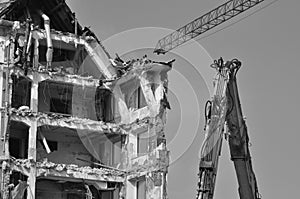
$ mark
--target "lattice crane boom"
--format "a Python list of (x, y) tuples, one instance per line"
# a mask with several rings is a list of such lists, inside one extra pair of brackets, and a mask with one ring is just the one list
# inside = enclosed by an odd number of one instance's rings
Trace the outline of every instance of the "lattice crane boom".
[(160, 54), (164, 54), (173, 49), (194, 38), (221, 24), (230, 19), (238, 15), (251, 8), (264, 1), (265, 0), (230, 0), (209, 12), (180, 28), (168, 35), (159, 40), (155, 48), (154, 53)]

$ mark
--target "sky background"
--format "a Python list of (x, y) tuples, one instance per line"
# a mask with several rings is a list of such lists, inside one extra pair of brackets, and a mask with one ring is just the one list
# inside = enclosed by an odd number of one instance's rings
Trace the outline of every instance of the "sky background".
[[(171, 54), (160, 59), (178, 58), (173, 69), (170, 73), (170, 98), (172, 109), (168, 114), (167, 138), (170, 143), (171, 156), (172, 160), (169, 171), (168, 194), (170, 199), (195, 198), (199, 158), (198, 154), (203, 138), (203, 106), (209, 95), (206, 83), (211, 84), (214, 72), (208, 67), (211, 61), (222, 56), (226, 60), (237, 58), (244, 63), (238, 74), (238, 86), (243, 112), (247, 119), (248, 131), (252, 145), (250, 149), (260, 192), (263, 198), (298, 198), (300, 183), (300, 162), (298, 144), (300, 136), (299, 128), (300, 98), (300, 68), (299, 64), (300, 52), (300, 22), (300, 0), (281, 0), (237, 23), (242, 18), (260, 9), (273, 0), (267, 0), (263, 3), (203, 35), (198, 41), (202, 48), (194, 44), (187, 45), (178, 50), (178, 54)], [(134, 35), (136, 41), (156, 44), (154, 38), (164, 34), (164, 30), (158, 28), (176, 29), (180, 27), (225, 2), (225, 0), (125, 0), (121, 1), (113, 0), (100, 1), (96, 0), (66, 0), (70, 7), (76, 13), (80, 23), (91, 27), (102, 41), (106, 40), (110, 53), (122, 52), (122, 41), (119, 48), (108, 46), (118, 39), (126, 42), (134, 40), (127, 35)], [(238, 198), (237, 183), (232, 163), (230, 159), (227, 142), (223, 142), (222, 156), (220, 160), (215, 193), (215, 199), (228, 198)], [(126, 52), (124, 56), (130, 57), (151, 53), (151, 49), (138, 50), (133, 47), (132, 52)], [(151, 35), (153, 28), (144, 27), (157, 27), (159, 33)], [(235, 22), (235, 24), (223, 30), (223, 28)], [(135, 27), (140, 29), (131, 32)]]

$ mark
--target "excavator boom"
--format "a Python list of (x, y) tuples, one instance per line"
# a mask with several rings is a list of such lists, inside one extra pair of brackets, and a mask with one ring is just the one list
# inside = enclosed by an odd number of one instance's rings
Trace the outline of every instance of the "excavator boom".
[(252, 165), (249, 147), (249, 139), (246, 124), (242, 112), (238, 91), (236, 76), (239, 67), (233, 69), (229, 76), (230, 80), (228, 83), (227, 92), (227, 96), (228, 100), (231, 105), (230, 109), (227, 113), (226, 122), (227, 122), (229, 149), (230, 147), (231, 160), (233, 161), (238, 182), (239, 186), (239, 191), (240, 199), (260, 199), (257, 186), (256, 178), (253, 170)]
[(239, 186), (239, 191), (240, 199), (260, 199), (255, 176), (252, 167), (250, 152), (248, 146), (249, 140), (246, 126), (241, 109), (237, 86), (236, 75), (241, 65), (241, 62), (235, 59), (224, 63), (222, 57), (211, 66), (216, 69), (217, 73), (214, 84), (214, 93), (211, 101), (206, 108), (206, 115), (205, 138), (201, 149), (199, 169), (199, 179), (196, 199), (212, 199), (215, 185), (218, 166), (218, 162), (221, 151), (223, 133), (226, 122), (228, 131), (227, 136), (232, 160), (234, 164)]
[(226, 93), (228, 81), (228, 70), (224, 68), (219, 70), (215, 78), (214, 94), (212, 100), (207, 102), (206, 111), (206, 115), (205, 138), (201, 148), (200, 154), (199, 175), (198, 173), (199, 179), (197, 193), (197, 199), (212, 199), (213, 196), (218, 165), (218, 161), (221, 149), (222, 142), (223, 128), (224, 126), (227, 108), (227, 102)]

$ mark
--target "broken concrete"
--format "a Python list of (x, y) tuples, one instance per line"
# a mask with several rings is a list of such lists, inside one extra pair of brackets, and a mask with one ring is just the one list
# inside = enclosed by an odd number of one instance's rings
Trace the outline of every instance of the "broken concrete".
[[(17, 187), (20, 180), (28, 191), (17, 191), (21, 198), (25, 193), (27, 199), (44, 198), (53, 198), (50, 192), (55, 192), (55, 198), (73, 198), (80, 197), (113, 199), (117, 198), (132, 199), (153, 198), (167, 199), (166, 185), (169, 162), (169, 152), (166, 147), (164, 128), (166, 121), (166, 108), (170, 108), (167, 98), (168, 79), (167, 74), (171, 69), (174, 60), (165, 63), (149, 60), (146, 55), (140, 59), (124, 61), (118, 56), (113, 60), (94, 33), (87, 28), (82, 29), (64, 1), (55, 0), (51, 3), (45, 0), (33, 0), (29, 2), (32, 7), (27, 7), (24, 0), (13, 0), (0, 5), (0, 85), (2, 104), (0, 108), (1, 120), (0, 125), (1, 135), (0, 144), (1, 170), (1, 195), (6, 199), (13, 193), (12, 187)], [(41, 12), (46, 21), (46, 27), (39, 27), (43, 22)], [(50, 11), (57, 10), (57, 16)], [(41, 8), (41, 1), (46, 9)], [(26, 10), (25, 14), (19, 10)]]
[[(72, 164), (66, 165), (68, 164), (57, 164), (52, 162), (48, 162), (45, 158), (44, 161), (36, 163), (37, 171), (36, 178), (62, 179), (69, 180), (66, 178), (72, 178), (72, 182), (77, 179), (79, 180), (83, 179), (87, 180), (117, 182), (123, 182), (126, 172), (116, 170), (112, 169), (102, 168), (93, 168), (88, 166), (82, 167), (77, 166), (79, 165)], [(19, 172), (27, 176), (31, 175), (30, 174), (30, 165), (33, 163), (26, 159), (12, 159), (10, 163), (10, 167), (14, 170)]]

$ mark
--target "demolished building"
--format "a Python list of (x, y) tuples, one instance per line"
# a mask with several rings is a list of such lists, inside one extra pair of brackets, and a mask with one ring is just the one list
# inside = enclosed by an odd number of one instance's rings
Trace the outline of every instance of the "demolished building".
[(166, 109), (169, 105), (166, 98), (168, 82), (167, 73), (171, 68), (172, 63), (151, 61), (146, 57), (125, 62), (118, 58), (113, 61), (93, 32), (86, 28), (82, 28), (64, 0), (0, 0), (0, 83), (1, 115), (0, 164), (1, 198), (20, 198), (35, 199), (42, 198), (75, 199), (79, 198), (112, 199), (167, 199), (166, 187), (169, 158), (169, 152), (166, 147), (164, 128), (166, 121)]

